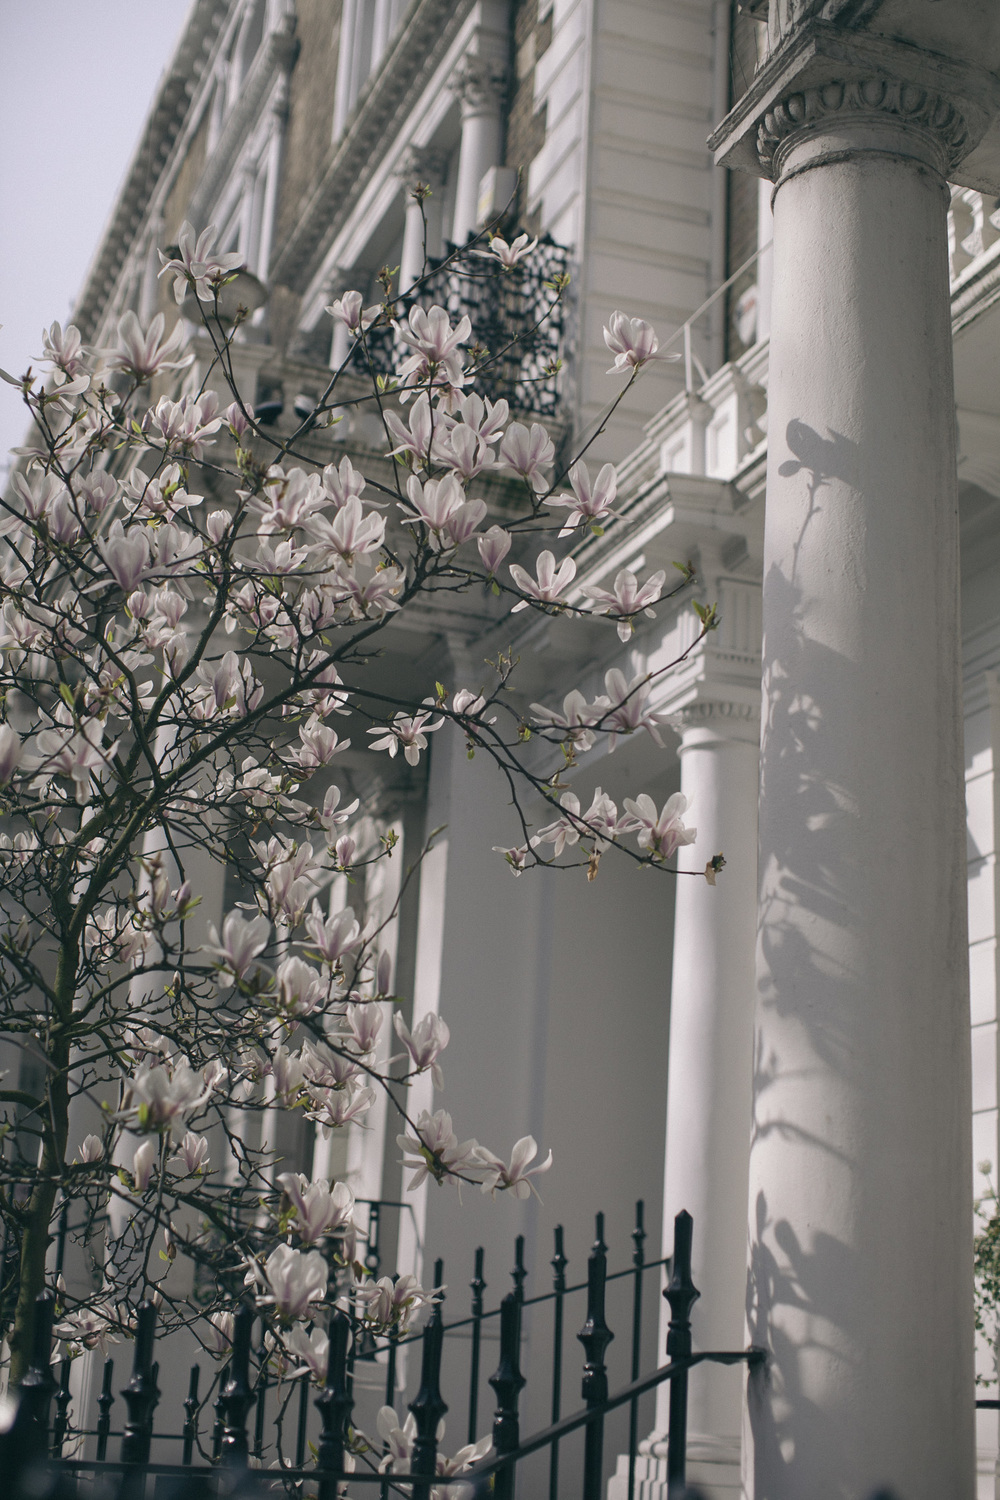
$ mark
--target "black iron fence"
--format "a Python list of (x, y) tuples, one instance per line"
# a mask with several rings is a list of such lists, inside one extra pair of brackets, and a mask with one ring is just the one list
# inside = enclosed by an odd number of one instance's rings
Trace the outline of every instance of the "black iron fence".
[[(94, 1429), (73, 1423), (70, 1360), (52, 1364), (53, 1294), (39, 1298), (33, 1362), (20, 1388), (12, 1422), (0, 1440), (0, 1468), (13, 1500), (73, 1500), (98, 1488), (110, 1500), (199, 1500), (216, 1495), (282, 1493), (332, 1500), (345, 1496), (403, 1495), (412, 1500), (446, 1500), (450, 1478), (452, 1499), (492, 1492), (496, 1500), (512, 1500), (521, 1471), (540, 1458), (548, 1467), (543, 1479), (534, 1467), (530, 1493), (556, 1497), (581, 1491), (561, 1465), (565, 1447), (577, 1433), (583, 1437), (582, 1490), (584, 1500), (598, 1500), (603, 1487), (605, 1426), (611, 1413), (629, 1413), (629, 1500), (634, 1492), (640, 1401), (665, 1381), (671, 1382), (666, 1480), (671, 1497), (684, 1493), (688, 1374), (703, 1362), (755, 1364), (765, 1356), (758, 1350), (693, 1352), (689, 1312), (699, 1294), (691, 1279), (691, 1217), (677, 1215), (672, 1261), (645, 1261), (642, 1204), (638, 1205), (631, 1266), (609, 1275), (602, 1214), (588, 1261), (586, 1282), (568, 1285), (562, 1231), (557, 1229), (551, 1292), (526, 1298), (522, 1239), (517, 1242), (511, 1288), (495, 1308), (485, 1309), (484, 1252), (476, 1252), (471, 1316), (447, 1323), (438, 1299), (425, 1327), (417, 1334), (378, 1340), (354, 1334), (348, 1310), (330, 1312), (327, 1380), (317, 1391), (305, 1374), (276, 1383), (264, 1338), (255, 1346), (256, 1312), (248, 1301), (237, 1310), (230, 1357), (202, 1392), (200, 1363), (191, 1367), (181, 1432), (156, 1432), (153, 1419), (159, 1400), (155, 1305), (146, 1301), (138, 1310), (131, 1376), (120, 1392), (125, 1421), (115, 1428), (115, 1361), (105, 1360)], [(448, 1406), (441, 1392), (446, 1345), (462, 1357), (448, 1363), (453, 1382), (468, 1394), (464, 1428), (473, 1443), (479, 1431), (484, 1352), (489, 1342), (497, 1345), (497, 1365), (488, 1380), (494, 1399), (491, 1452), (453, 1472), (439, 1456), (439, 1427)], [(520, 1436), (525, 1321), (544, 1308), (551, 1316), (549, 1423), (524, 1440)], [(368, 1418), (359, 1421), (359, 1397), (377, 1390), (390, 1407), (413, 1384), (408, 1472), (385, 1472), (384, 1451)], [(665, 1365), (640, 1375), (644, 1321), (657, 1310), (644, 1300), (644, 1284), (666, 1265), (671, 1273), (664, 1294), (671, 1308)], [(580, 1408), (564, 1416), (564, 1334), (568, 1298), (585, 1295), (585, 1319), (577, 1336), (584, 1350)], [(616, 1288), (629, 1294), (629, 1382), (611, 1394), (606, 1356), (614, 1335), (607, 1318), (608, 1294)], [(180, 1442), (181, 1463), (155, 1462), (164, 1441)], [(286, 1425), (294, 1429), (294, 1444), (283, 1452), (280, 1433)], [(419, 1354), (419, 1374), (404, 1370), (408, 1357)], [(443, 1267), (437, 1262), (435, 1284), (441, 1285)], [(117, 1458), (107, 1450), (117, 1440)]]
[[(414, 302), (425, 308), (435, 304), (445, 307), (454, 326), (466, 314), (471, 322), (471, 344), (477, 387), (492, 400), (506, 399), (515, 413), (551, 419), (557, 415), (560, 399), (559, 381), (552, 374), (564, 353), (565, 307), (553, 294), (558, 280), (569, 272), (569, 251), (546, 236), (526, 260), (518, 263), (498, 278), (494, 262), (490, 269), (475, 251), (432, 264), (411, 297), (403, 296), (397, 304), (397, 320), (403, 322)], [(349, 367), (360, 374), (391, 377), (411, 351), (393, 326), (378, 326), (368, 331), (365, 342), (354, 349)]]

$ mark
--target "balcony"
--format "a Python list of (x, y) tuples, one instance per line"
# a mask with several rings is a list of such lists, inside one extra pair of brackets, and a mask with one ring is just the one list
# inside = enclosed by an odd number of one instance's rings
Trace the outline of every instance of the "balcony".
[[(516, 265), (498, 281), (494, 267), (473, 254), (435, 262), (411, 295), (397, 301), (398, 317), (402, 322), (414, 302), (425, 308), (436, 304), (445, 307), (454, 326), (466, 314), (472, 325), (470, 347), (475, 351), (476, 387), (491, 400), (506, 399), (514, 414), (542, 420), (554, 420), (560, 409), (562, 381), (550, 375), (564, 355), (566, 313), (564, 301), (554, 299), (553, 282), (568, 271), (570, 251), (546, 237), (527, 260)], [(411, 352), (393, 325), (370, 329), (366, 348), (355, 348), (347, 369), (361, 376), (369, 375), (369, 356), (376, 375), (391, 377)]]

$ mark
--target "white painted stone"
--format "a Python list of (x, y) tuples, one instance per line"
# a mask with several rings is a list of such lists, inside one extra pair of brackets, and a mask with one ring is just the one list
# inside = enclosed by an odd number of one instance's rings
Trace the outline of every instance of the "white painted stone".
[(830, 112), (809, 136), (788, 144), (776, 197), (770, 380), (760, 875), (759, 983), (750, 1196), (749, 1332), (770, 1354), (769, 1368), (751, 1379), (744, 1435), (745, 1485), (753, 1500), (862, 1495), (887, 1482), (910, 1500), (973, 1493), (968, 1008), (958, 661), (955, 435), (952, 409), (939, 396), (951, 366), (943, 181), (932, 141), (893, 122)]

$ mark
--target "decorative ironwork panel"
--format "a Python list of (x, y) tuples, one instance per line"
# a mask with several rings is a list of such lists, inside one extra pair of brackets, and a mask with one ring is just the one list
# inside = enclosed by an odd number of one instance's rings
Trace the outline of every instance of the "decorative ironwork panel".
[[(476, 388), (491, 400), (507, 399), (514, 414), (553, 419), (560, 405), (560, 381), (552, 372), (562, 357), (565, 327), (564, 303), (557, 299), (552, 284), (568, 270), (569, 251), (546, 236), (529, 257), (498, 277), (495, 265), (475, 253), (430, 263), (430, 269), (412, 297), (406, 295), (397, 302), (401, 322), (415, 303), (425, 308), (438, 304), (445, 308), (453, 325), (468, 315), (472, 327), (468, 367), (475, 372)], [(366, 337), (367, 349), (357, 344), (347, 367), (358, 374), (390, 377), (411, 352), (393, 325), (371, 328)]]

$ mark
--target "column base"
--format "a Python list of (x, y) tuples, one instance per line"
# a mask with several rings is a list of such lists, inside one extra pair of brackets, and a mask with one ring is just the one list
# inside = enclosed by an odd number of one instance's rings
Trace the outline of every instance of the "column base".
[[(687, 1439), (687, 1482), (705, 1500), (737, 1500), (741, 1493), (740, 1439), (693, 1433)], [(655, 1433), (641, 1443), (636, 1459), (633, 1500), (667, 1500), (667, 1436)], [(628, 1485), (629, 1460), (627, 1455), (620, 1455), (615, 1473), (608, 1482), (607, 1500), (629, 1500)]]

